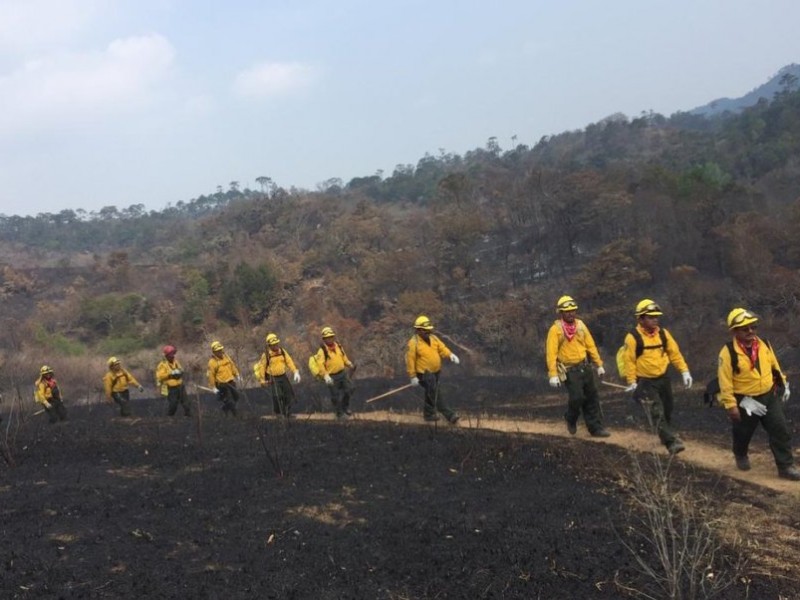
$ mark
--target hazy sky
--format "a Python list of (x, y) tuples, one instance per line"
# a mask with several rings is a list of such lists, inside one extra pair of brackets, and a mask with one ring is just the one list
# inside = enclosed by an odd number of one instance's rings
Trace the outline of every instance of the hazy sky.
[(726, 96), (737, 97), (760, 85), (787, 63), (800, 62), (800, 3), (796, 0), (624, 0), (407, 0), (278, 0), (0, 0), (0, 213), (11, 215), (141, 204), (152, 210), (228, 187), (231, 180), (257, 190), (256, 177), (269, 176), (280, 186), (316, 189), (316, 184), (336, 176), (346, 181), (382, 170), (388, 177), (397, 164), (415, 164), (424, 154), (445, 151), (462, 154), (496, 136), (503, 150), (517, 142), (534, 145), (542, 136), (580, 128), (618, 111), (634, 117), (649, 109), (667, 115)]

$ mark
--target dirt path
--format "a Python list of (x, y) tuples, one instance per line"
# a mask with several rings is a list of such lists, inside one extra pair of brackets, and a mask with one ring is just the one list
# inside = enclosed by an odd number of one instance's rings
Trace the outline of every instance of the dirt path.
[[(739, 471), (736, 467), (730, 449), (708, 444), (688, 435), (680, 434), (686, 445), (686, 450), (678, 455), (678, 459), (702, 468), (717, 472), (725, 476), (787, 494), (800, 500), (800, 483), (778, 479), (771, 452), (766, 445), (752, 447), (750, 455), (752, 470), (748, 472)], [(563, 422), (470, 417), (465, 415), (456, 427), (463, 429), (476, 428), (489, 431), (511, 432), (523, 434), (552, 436), (565, 439), (570, 442), (609, 444), (638, 452), (665, 452), (657, 437), (640, 430), (614, 428), (610, 438), (592, 438), (586, 431), (579, 428), (577, 435), (570, 437)], [(386, 422), (408, 425), (418, 425), (425, 424), (419, 415), (384, 411), (358, 413), (350, 423), (361, 421)], [(299, 419), (320, 420), (332, 420), (332, 415), (315, 413), (308, 415), (298, 415)], [(448, 428), (453, 427), (442, 421), (434, 426)]]

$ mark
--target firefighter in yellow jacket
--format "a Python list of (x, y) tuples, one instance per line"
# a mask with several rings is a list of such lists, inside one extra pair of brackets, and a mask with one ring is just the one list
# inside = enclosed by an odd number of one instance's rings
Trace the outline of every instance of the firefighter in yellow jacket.
[(439, 380), (443, 357), (455, 364), (460, 364), (459, 358), (433, 333), (434, 327), (429, 318), (424, 315), (419, 315), (414, 323), (415, 334), (408, 340), (406, 354), (406, 365), (411, 384), (422, 387), (424, 391), (424, 399), (423, 416), (426, 421), (436, 422), (439, 418), (437, 412), (441, 413), (449, 423), (455, 425), (459, 420), (459, 415), (444, 402), (440, 391)]
[(123, 368), (119, 359), (113, 356), (108, 359), (107, 364), (109, 369), (103, 377), (103, 382), (105, 394), (109, 402), (118, 404), (120, 409), (120, 416), (125, 417), (131, 416), (129, 386), (133, 385), (141, 392), (145, 391), (143, 387), (130, 372)]
[(40, 368), (40, 374), (38, 379), (36, 380), (34, 393), (36, 402), (42, 404), (48, 416), (50, 423), (55, 423), (60, 420), (63, 421), (67, 419), (67, 415), (60, 390), (51, 367), (45, 365)]
[(300, 383), (301, 379), (300, 374), (291, 356), (280, 344), (280, 340), (275, 333), (270, 333), (265, 338), (266, 348), (256, 366), (255, 373), (262, 387), (268, 387), (273, 403), (273, 410), (275, 415), (282, 415), (288, 418), (293, 417), (291, 410), (295, 397), (293, 388), (287, 374), (292, 373), (294, 383)]
[(638, 403), (645, 399), (649, 405), (649, 419), (669, 453), (674, 455), (686, 449), (683, 442), (673, 431), (671, 421), (674, 402), (671, 381), (667, 374), (670, 363), (680, 372), (684, 385), (688, 390), (692, 385), (692, 375), (676, 341), (666, 329), (659, 326), (659, 317), (663, 315), (661, 307), (651, 299), (642, 299), (635, 307), (637, 322), (635, 329), (626, 334), (624, 342), (624, 354), (625, 378), (628, 385), (625, 391), (633, 393), (633, 397)]
[(223, 345), (218, 341), (214, 341), (211, 345), (212, 356), (209, 360), (207, 374), (209, 387), (214, 390), (217, 400), (221, 402), (223, 412), (235, 416), (237, 412), (236, 405), (239, 399), (239, 395), (236, 384), (240, 374), (235, 362), (225, 353)]
[(352, 415), (350, 403), (353, 392), (353, 386), (346, 369), (348, 368), (352, 371), (356, 371), (356, 365), (349, 359), (342, 346), (336, 339), (336, 334), (332, 328), (326, 326), (321, 330), (322, 342), (315, 356), (316, 363), (319, 367), (319, 372), (328, 387), (332, 404), (337, 419), (349, 419)]
[(791, 445), (791, 430), (786, 421), (783, 410), (783, 403), (787, 402), (790, 396), (789, 384), (769, 343), (756, 335), (758, 316), (743, 308), (735, 308), (728, 314), (727, 323), (733, 339), (720, 350), (718, 361), (719, 402), (726, 410), (732, 425), (733, 452), (737, 467), (745, 471), (750, 469), (748, 450), (752, 435), (760, 422), (769, 436), (769, 443), (778, 471), (779, 477), (795, 481), (800, 480), (800, 472), (795, 465)]
[(168, 406), (167, 415), (171, 416), (175, 415), (179, 403), (182, 405), (185, 417), (191, 416), (191, 408), (190, 401), (186, 392), (183, 377), (183, 369), (176, 357), (177, 349), (172, 345), (165, 345), (162, 351), (165, 358), (156, 366), (156, 380), (159, 386), (166, 386)]
[(589, 434), (595, 437), (609, 437), (609, 432), (603, 427), (597, 387), (592, 364), (596, 367), (598, 376), (602, 377), (606, 373), (594, 340), (586, 324), (576, 317), (578, 306), (572, 296), (564, 295), (557, 300), (556, 309), (559, 316), (550, 327), (546, 341), (546, 360), (550, 387), (561, 387), (562, 381), (568, 392), (567, 409), (564, 416), (569, 433), (573, 435), (577, 432), (577, 421), (582, 412)]

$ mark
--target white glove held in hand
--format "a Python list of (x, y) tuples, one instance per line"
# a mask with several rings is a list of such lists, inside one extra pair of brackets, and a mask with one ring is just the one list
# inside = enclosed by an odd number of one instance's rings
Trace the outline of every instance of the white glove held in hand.
[(683, 383), (686, 388), (690, 388), (692, 386), (693, 380), (691, 375), (689, 371), (686, 371), (682, 373)]
[(326, 385), (331, 386), (334, 384), (333, 380), (329, 374), (325, 374), (327, 375), (324, 375), (324, 381)]
[(175, 377), (179, 377), (182, 373), (182, 371), (178, 369), (175, 369), (170, 372), (171, 377), (172, 376)]
[(51, 403), (50, 403), (46, 401), (43, 404), (46, 409), (51, 409), (52, 407)]
[(624, 389), (625, 392), (635, 392), (637, 388), (637, 384), (638, 383), (634, 382)]
[(420, 384), (419, 380), (416, 376), (411, 378), (410, 379), (410, 384), (413, 386), (419, 386)]
[(602, 377), (605, 375), (605, 371), (604, 367), (600, 366), (601, 367), (598, 367), (596, 372), (597, 372), (598, 377)]
[(299, 371), (296, 370), (293, 375), (294, 384), (295, 383), (300, 383), (301, 379), (301, 377)]
[(213, 390), (213, 392), (215, 395), (219, 395), (220, 394), (220, 390), (219, 389), (215, 387)]
[(781, 400), (785, 403), (789, 400), (790, 394), (790, 390), (788, 381), (786, 381), (785, 386), (785, 387)]
[(451, 362), (452, 362), (457, 365), (460, 364), (460, 361), (458, 357), (453, 353), (451, 353), (450, 358)]
[(556, 376), (554, 376), (549, 378), (549, 385), (554, 388), (558, 388), (561, 386), (561, 382), (559, 378)]
[(760, 417), (766, 415), (767, 411), (767, 407), (763, 404), (751, 397), (747, 396), (742, 399), (739, 405), (741, 409), (745, 411), (750, 416), (755, 415)]

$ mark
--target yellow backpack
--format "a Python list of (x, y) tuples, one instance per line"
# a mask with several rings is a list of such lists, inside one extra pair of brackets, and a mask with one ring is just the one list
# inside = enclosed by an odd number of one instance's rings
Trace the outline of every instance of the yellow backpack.
[(621, 380), (626, 381), (625, 362), (625, 354), (626, 348), (623, 344), (618, 350), (616, 354), (616, 363), (618, 371), (618, 374)]

